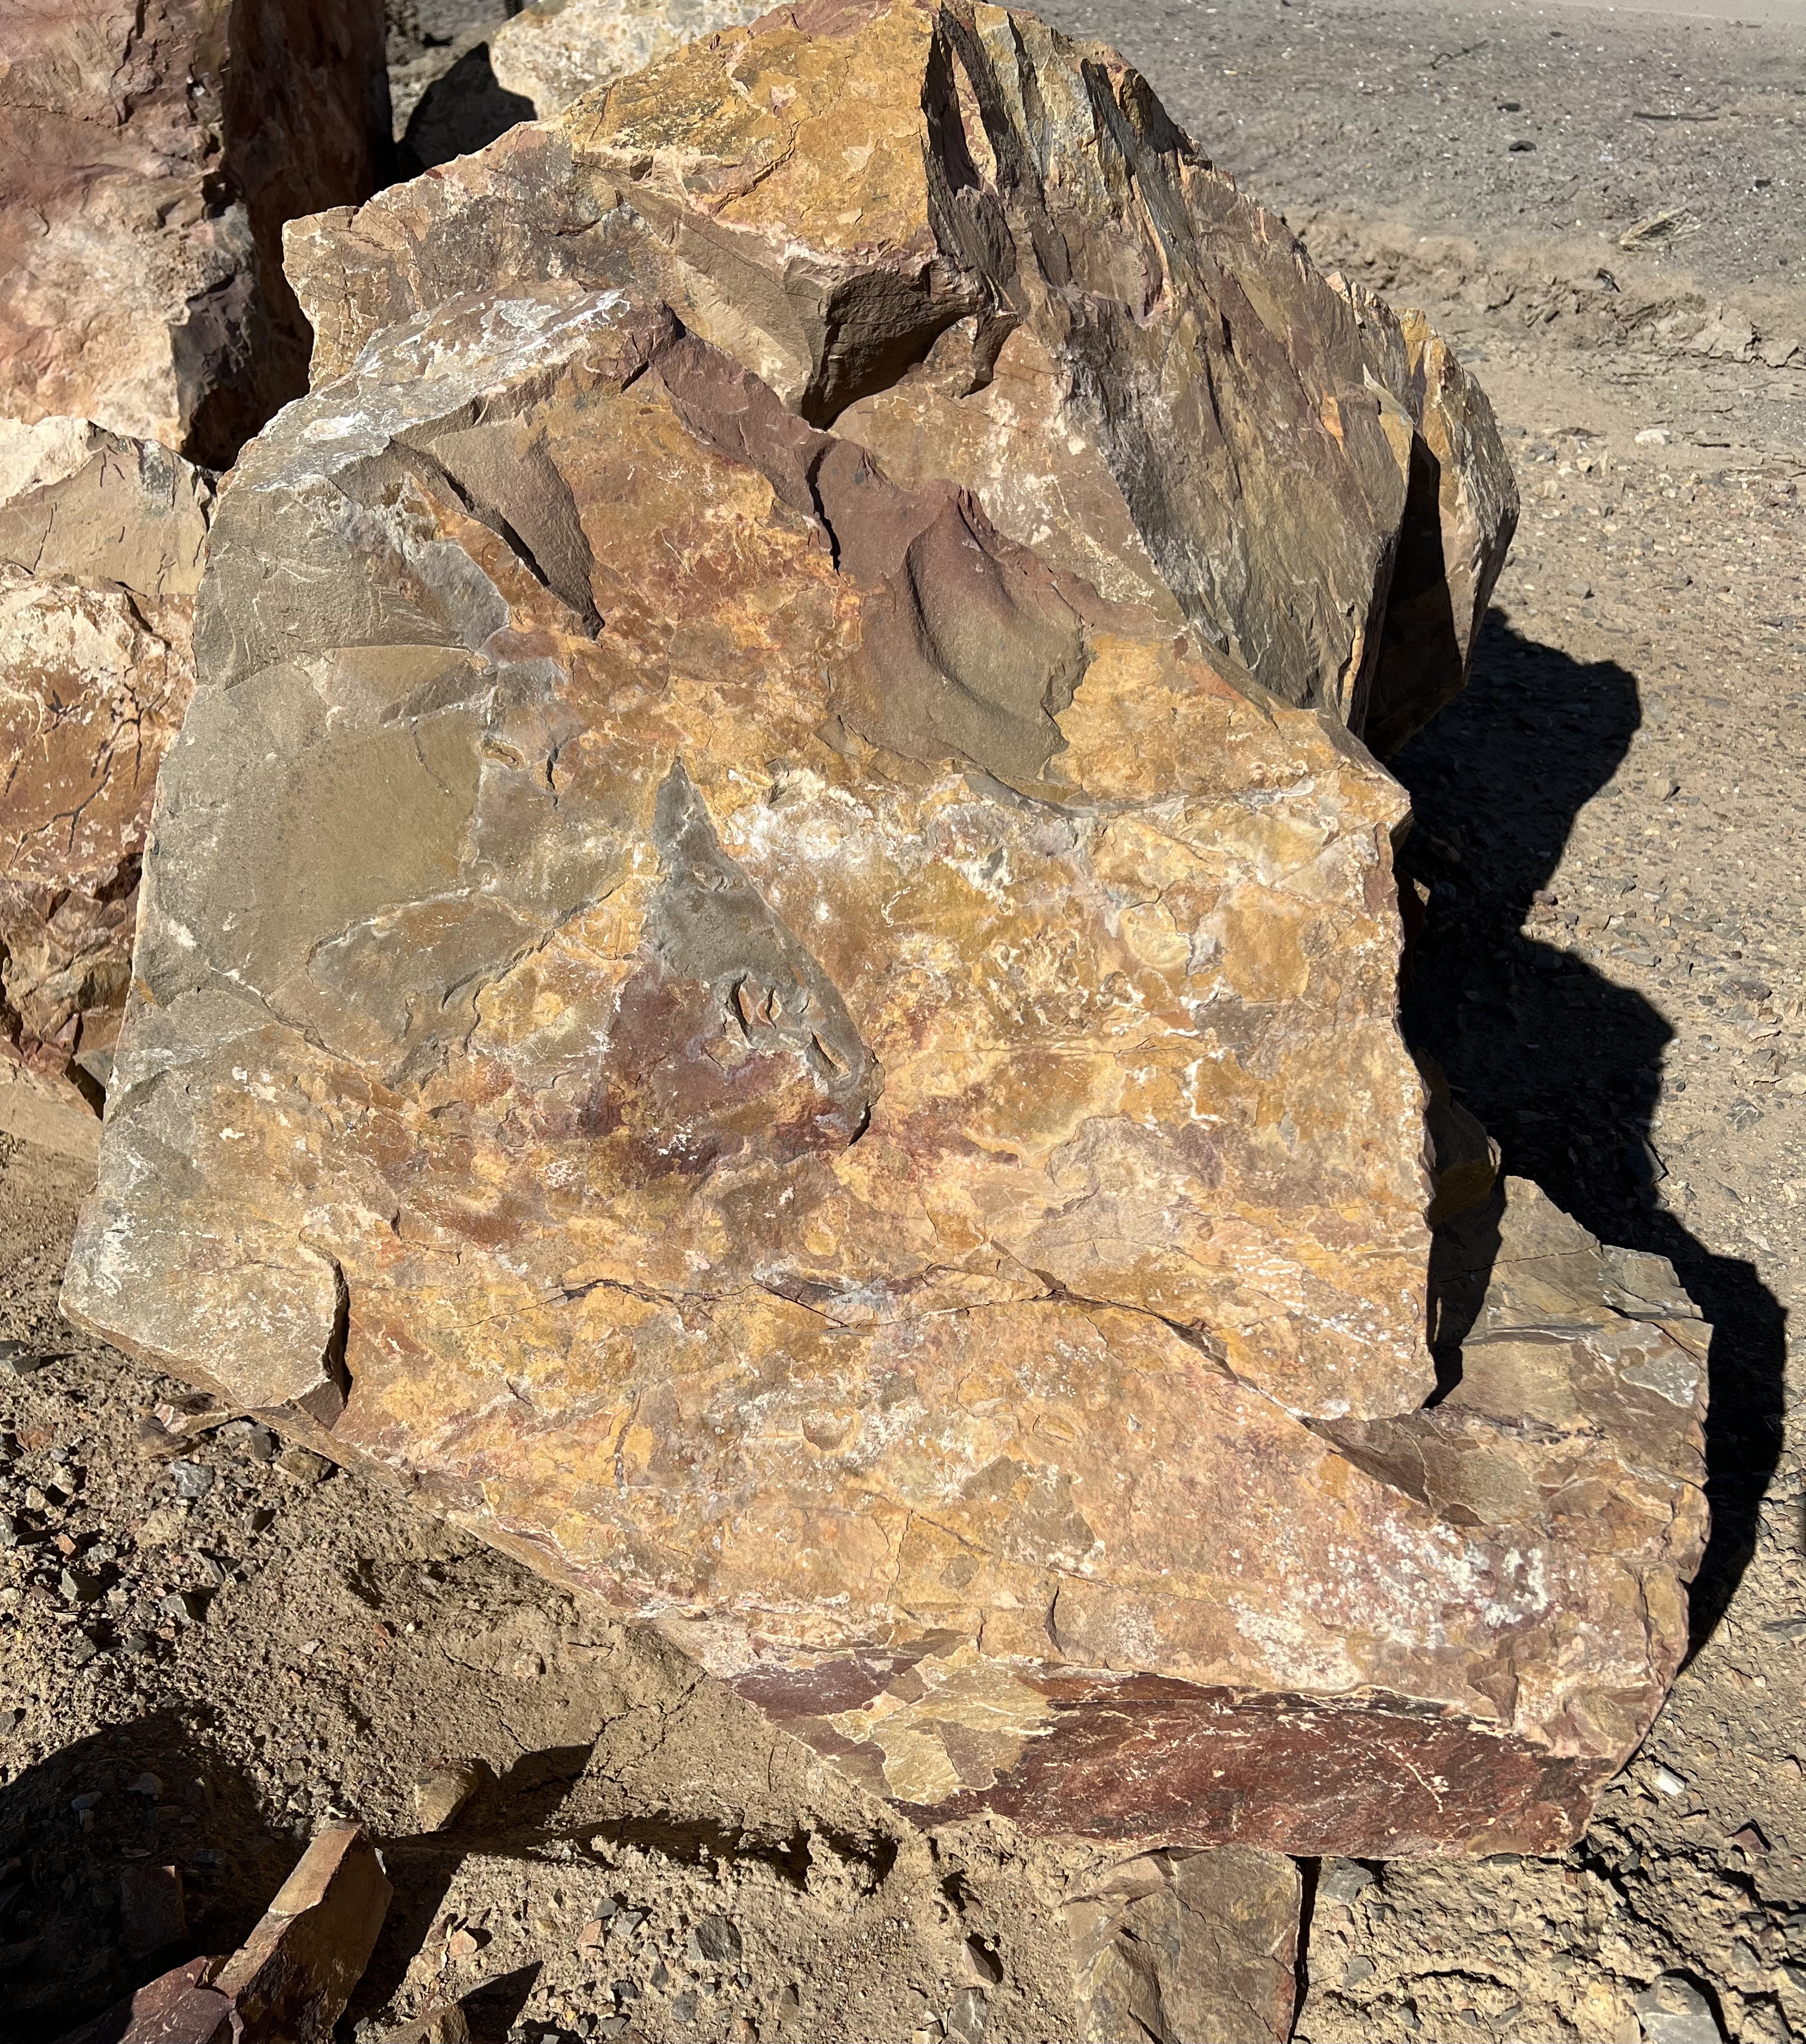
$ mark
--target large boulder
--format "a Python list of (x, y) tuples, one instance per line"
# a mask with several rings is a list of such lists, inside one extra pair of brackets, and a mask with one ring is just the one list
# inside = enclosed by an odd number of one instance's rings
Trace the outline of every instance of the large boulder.
[(124, 440), (83, 420), (56, 419), (29, 428), (0, 421), (0, 1130), (85, 1156), (98, 1152), (100, 1111), (129, 980), (137, 881), (159, 763), (179, 724), (193, 686), (192, 622), (213, 495), (212, 477), (158, 444)]
[(80, 416), (216, 467), (229, 461), (243, 438), (305, 385), (309, 335), (281, 269), (281, 229), (291, 217), (366, 198), (382, 179), (390, 149), (382, 10), (373, 0), (75, 0), (59, 6), (33, 1), (9, 7), (0, 68), (0, 415), (31, 423), (59, 415)]
[[(1430, 1261), (1423, 1088), (1395, 1025), (1400, 931), (1390, 853), (1405, 803), (1313, 682), (1270, 692), (1193, 628), (1130, 521), (1016, 537), (924, 450), (943, 386), (897, 357), (909, 474), (806, 419), (808, 378), (772, 382), (689, 330), (660, 294), (662, 240), (628, 240), (612, 284), (513, 281), (405, 317), (248, 447), (215, 523), (196, 639), (200, 686), (164, 771), (97, 1193), (84, 1211), (64, 1296), (75, 1320), (425, 1494), (464, 1524), (663, 1631), (851, 1774), (927, 1819), (997, 1810), (1047, 1832), (1304, 1854), (1547, 1849), (1569, 1838), (1650, 1719), (1685, 1642), (1684, 1587), (1701, 1539), (1699, 1328), (1670, 1273), (1623, 1271), (1525, 1188), (1454, 1215), (1437, 1285), (1443, 1398), (1425, 1335)], [(1074, 501), (1109, 504), (1115, 471), (1094, 437)], [(1339, 449), (1393, 415), (1348, 393)], [(882, 406), (870, 356), (847, 405)]]
[(1282, 702), (1324, 707), (1389, 748), (1454, 693), (1516, 520), (1516, 490), (1485, 399), (1443, 344), (1362, 290), (1317, 275), (1288, 229), (1202, 159), (1120, 57), (999, 9), (921, 0), (806, 0), (755, 25), (711, 35), (428, 177), (290, 229), (289, 270), (316, 332), (315, 377), (340, 374), (375, 332), (459, 294), (559, 278), (603, 288), (630, 281), (761, 375), (800, 416), (870, 448), (900, 481), (951, 480), (979, 491), (999, 531), (1116, 598), (1148, 604), (1205, 652), (1228, 655)]

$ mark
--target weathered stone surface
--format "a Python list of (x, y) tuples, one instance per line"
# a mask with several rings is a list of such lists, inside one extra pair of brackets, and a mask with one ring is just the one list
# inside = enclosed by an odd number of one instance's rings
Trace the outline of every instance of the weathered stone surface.
[(33, 2), (9, 7), (0, 79), (0, 413), (30, 423), (58, 415), (85, 416), (124, 436), (152, 440), (214, 466), (229, 461), (243, 437), (305, 384), (308, 332), (280, 270), (280, 229), (289, 217), (366, 197), (378, 183), (389, 146), (381, 6), (366, 0), (76, 0), (56, 6)]
[(1429, 1410), (1423, 1089), (1394, 1026), (1399, 928), (1389, 854), (1403, 798), (1329, 709), (1278, 706), (1227, 655), (1201, 655), (1159, 595), (1010, 539), (956, 482), (904, 483), (682, 327), (636, 272), (638, 249), (605, 292), (565, 282), (452, 301), (382, 336), (249, 448), (216, 523), (197, 641), (202, 684), (167, 765), (106, 1144), (64, 1293), (72, 1316), (244, 1405), (281, 1406), (329, 1453), (390, 1468), (489, 1537), (645, 1617), (851, 1773), (924, 1817), (998, 1809), (1047, 1831), (1302, 1854), (1547, 1847), (1566, 1838), (1647, 1722), (1678, 1659), (1700, 1530), (1697, 1328), (1666, 1274), (1618, 1267), (1523, 1187), (1449, 1224), (1435, 1333), (1458, 1389)]
[(315, 377), (337, 375), (375, 330), (463, 291), (560, 277), (606, 287), (633, 279), (761, 375), (802, 416), (868, 447), (900, 482), (951, 480), (978, 491), (999, 531), (1118, 600), (1141, 601), (1239, 663), (1282, 701), (1324, 705), (1390, 747), (1462, 686), (1469, 646), (1516, 521), (1515, 488), (1484, 398), (1435, 336), (1361, 290), (1317, 275), (1289, 231), (1200, 157), (1121, 59), (998, 9), (913, 0), (817, 0), (706, 38), (440, 172), (290, 230), (289, 268), (316, 330)]
[(123, 440), (85, 421), (60, 418), (29, 427), (0, 421), (0, 1128), (82, 1155), (98, 1150), (99, 1112), (129, 981), (139, 863), (148, 826), (156, 770), (192, 691), (191, 621), (213, 495), (211, 477), (157, 444)]
[(1195, 2039), (1285, 2042), (1292, 2033), (1303, 1886), (1296, 1863), (1278, 1854), (1232, 1847), (1193, 1854), (1161, 1851), (1143, 1854), (1110, 1867), (1066, 1904), (1086, 2044), (1193, 2044)]
[(536, 118), (548, 118), (587, 92), (637, 71), (679, 45), (718, 30), (749, 24), (768, 10), (762, 0), (542, 0), (496, 27), (488, 42), (494, 74), (501, 87), (532, 102)]

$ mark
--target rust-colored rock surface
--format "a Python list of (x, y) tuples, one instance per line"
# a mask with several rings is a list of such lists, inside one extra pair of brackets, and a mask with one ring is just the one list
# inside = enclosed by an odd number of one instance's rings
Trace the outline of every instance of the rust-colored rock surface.
[(353, 213), (336, 212), (290, 229), (288, 267), (316, 330), (315, 377), (338, 374), (375, 330), (460, 292), (559, 277), (605, 287), (633, 279), (760, 375), (802, 417), (867, 446), (900, 482), (950, 480), (978, 491), (1000, 532), (1117, 600), (1143, 602), (1290, 704), (1331, 706), (1351, 728), (1393, 746), (1462, 686), (1470, 641), (1516, 522), (1516, 493), (1486, 401), (1442, 344), (1362, 290), (1318, 275), (1290, 232), (1201, 157), (1120, 57), (999, 9), (909, 0), (815, 0), (705, 39)]
[(1400, 932), (1390, 859), (1403, 797), (1328, 706), (1289, 707), (1190, 632), (1124, 540), (1027, 544), (930, 463), (901, 480), (860, 441), (817, 428), (660, 299), (657, 248), (632, 248), (606, 290), (545, 282), (453, 298), (381, 334), (249, 447), (216, 521), (195, 640), (201, 684), (166, 766), (106, 1143), (64, 1293), (76, 1320), (422, 1489), (463, 1523), (662, 1629), (849, 1773), (924, 1818), (997, 1810), (1048, 1832), (1310, 1854), (1547, 1848), (1568, 1838), (1651, 1716), (1685, 1643), (1685, 1589), (1701, 1536), (1699, 1324), (1662, 1270), (1626, 1273), (1524, 1186), (1456, 1215), (1439, 1254), (1435, 1331), (1457, 1389), (1430, 1409), (1424, 1089), (1394, 1024)]
[(548, 118), (590, 90), (639, 71), (682, 44), (725, 28), (745, 25), (767, 11), (763, 0), (542, 0), (498, 25), (488, 39), (494, 76), (502, 88), (530, 102), (538, 118)]
[(29, 428), (0, 422), (0, 1128), (80, 1155), (96, 1154), (102, 1103), (129, 983), (139, 871), (159, 763), (179, 724), (193, 686), (191, 626), (213, 494), (211, 477), (157, 444), (122, 439), (84, 421), (60, 418)]
[(8, 7), (0, 79), (0, 414), (30, 423), (58, 415), (80, 416), (219, 467), (279, 405), (304, 387), (309, 335), (279, 265), (282, 225), (296, 215), (362, 199), (380, 182), (390, 144), (381, 6), (367, 0), (80, 0), (54, 6), (32, 0)]

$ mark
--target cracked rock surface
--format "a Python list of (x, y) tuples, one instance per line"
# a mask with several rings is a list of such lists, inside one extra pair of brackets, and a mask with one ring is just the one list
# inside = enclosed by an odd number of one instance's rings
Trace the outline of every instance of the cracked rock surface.
[[(247, 448), (214, 529), (196, 638), (200, 688), (167, 766), (102, 1162), (63, 1296), (75, 1320), (352, 1461), (399, 1473), (467, 1525), (659, 1628), (856, 1781), (928, 1820), (1001, 1812), (1043, 1833), (1316, 1854), (1564, 1843), (1650, 1719), (1677, 1661), (1699, 1539), (1700, 1324), (1666, 1266), (1627, 1279), (1521, 1185), (1450, 1223), (1429, 1352), (1423, 1087), (1397, 1028), (1398, 790), (1346, 725), (1406, 733), (1454, 688), (1516, 509), (1485, 404), (1427, 328), (1316, 277), (1289, 238), (1196, 160), (1134, 74), (1003, 12), (887, 4), (724, 35), (290, 244), (319, 332), (314, 390)], [(1050, 161), (1026, 153), (1022, 77), (1049, 114)]]

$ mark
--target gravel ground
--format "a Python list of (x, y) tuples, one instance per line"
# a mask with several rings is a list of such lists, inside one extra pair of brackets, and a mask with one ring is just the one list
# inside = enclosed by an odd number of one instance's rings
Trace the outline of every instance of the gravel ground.
[[(1525, 517), (1466, 696), (1394, 763), (1417, 806), (1404, 872), (1428, 909), (1405, 995), (1407, 1027), (1528, 1175), (1604, 1238), (1669, 1255), (1715, 1323), (1710, 1454), (1716, 1531), (1696, 1600), (1696, 1652), (1650, 1738), (1565, 1860), (1322, 1865), (1314, 1879), (1298, 2036), (1312, 2039), (1778, 2039), (1806, 2035), (1806, 1551), (1800, 1309), (1806, 1288), (1806, 279), (1794, 280), (1806, 129), (1806, 31), (1558, 9), (1256, 4), (1056, 5), (1056, 20), (1120, 41), (1212, 152), (1283, 209), (1320, 256), (1431, 310), (1491, 390), (1520, 467)], [(177, 1386), (61, 1327), (54, 1296), (81, 1184), (75, 1169), (17, 1144), (0, 1153), (0, 2009), (28, 2044), (181, 1951), (232, 1942), (323, 1819), (357, 1815), (382, 1838), (402, 1893), (345, 2034), (360, 2037), (480, 1983), (477, 2035), (1036, 2039), (1074, 2034), (1059, 1901), (1084, 1865), (986, 1824), (924, 1838), (821, 1770), (654, 1641), (609, 1624), (414, 1508), (239, 1424), (186, 1410)], [(120, 1900), (121, 1870), (144, 1858), (183, 1868), (190, 1943), (150, 1961)], [(478, 1792), (448, 1831), (421, 1836), (413, 1781), (448, 1760), (475, 1764)], [(1686, 217), (1628, 251), (1626, 229), (1666, 210)], [(405, 22), (398, 66), (432, 56)], [(469, 7), (430, 33), (467, 33)]]

